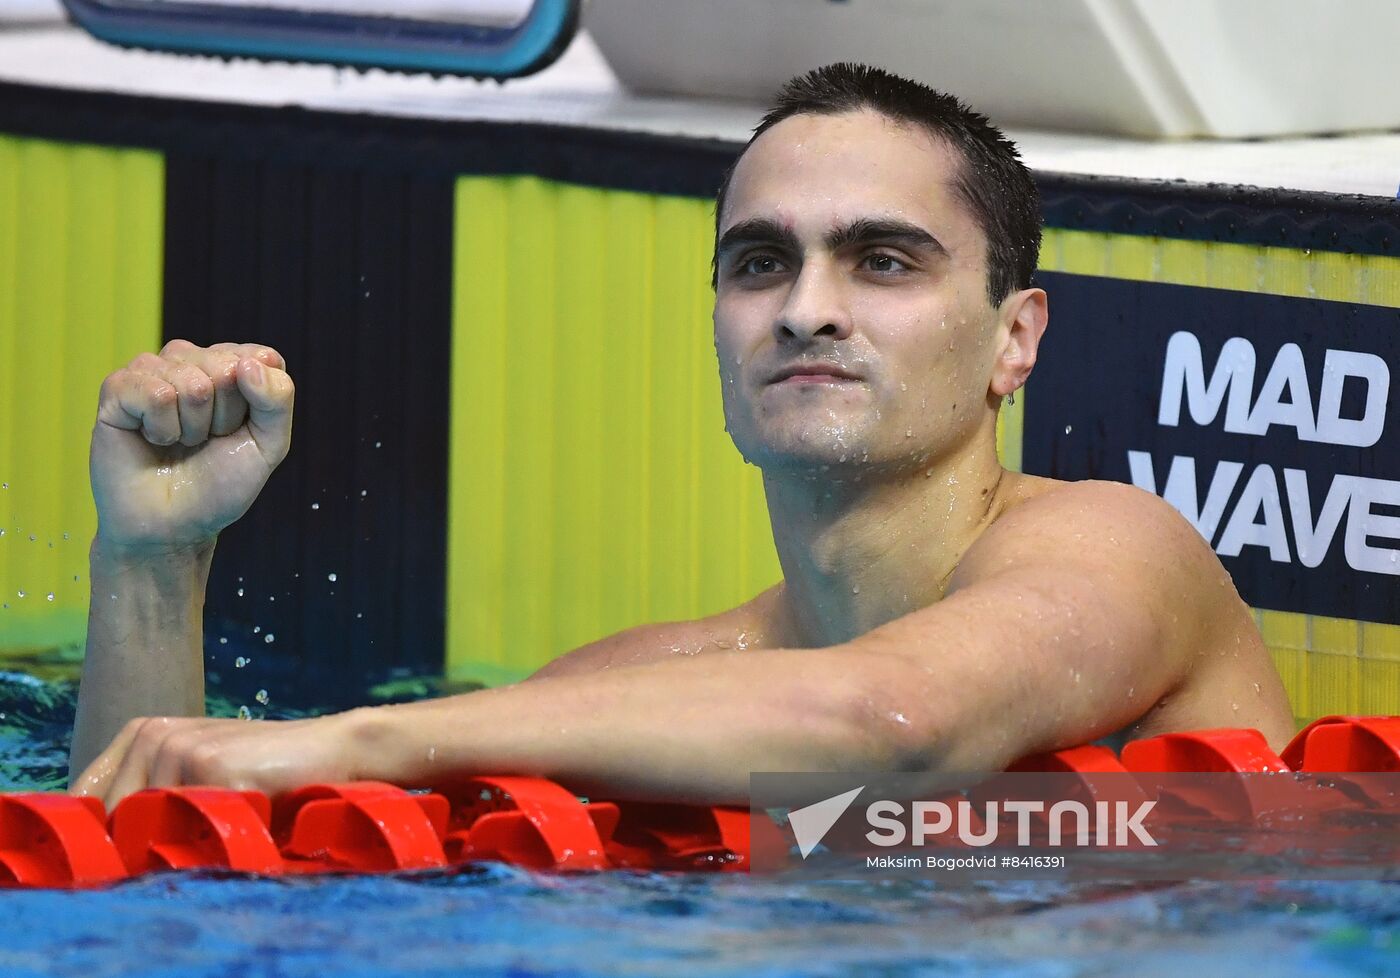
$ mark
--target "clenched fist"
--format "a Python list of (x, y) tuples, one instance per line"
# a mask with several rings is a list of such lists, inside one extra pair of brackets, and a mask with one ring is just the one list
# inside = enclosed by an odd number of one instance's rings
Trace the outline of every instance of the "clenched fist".
[(263, 345), (222, 343), (204, 349), (184, 340), (172, 340), (157, 354), (142, 354), (104, 380), (91, 444), (90, 475), (98, 516), (97, 542), (108, 548), (137, 554), (204, 545), (247, 511), (270, 475), (289, 451), (294, 387), (279, 353)]

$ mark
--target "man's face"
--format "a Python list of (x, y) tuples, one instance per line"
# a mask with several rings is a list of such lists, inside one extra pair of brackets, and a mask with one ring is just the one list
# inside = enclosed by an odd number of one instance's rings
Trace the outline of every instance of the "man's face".
[(873, 111), (833, 115), (797, 115), (777, 124), (753, 143), (735, 170), (720, 227), (714, 328), (728, 429), (743, 456), (762, 468), (807, 470), (836, 478), (882, 469), (912, 469), (944, 455), (971, 437), (994, 402), (987, 388), (996, 356), (998, 311), (986, 298), (986, 237), (951, 187), (959, 162), (954, 152), (919, 127), (903, 125)]

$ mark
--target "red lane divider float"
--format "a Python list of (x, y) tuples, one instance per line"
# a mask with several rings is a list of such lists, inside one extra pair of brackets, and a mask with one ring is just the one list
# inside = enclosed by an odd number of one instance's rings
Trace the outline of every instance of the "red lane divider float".
[(1282, 760), (1293, 770), (1317, 772), (1353, 771), (1380, 772), (1400, 772), (1400, 717), (1366, 717), (1328, 716), (1315, 721), (1303, 729), (1283, 751)]
[[(476, 777), (432, 793), (415, 794), (382, 782), (311, 785), (272, 799), (258, 793), (215, 788), (150, 789), (125, 798), (109, 816), (97, 800), (57, 794), (0, 794), (0, 887), (88, 888), (157, 870), (211, 868), (262, 874), (407, 871), (495, 861), (541, 870), (590, 871), (613, 869), (741, 871), (748, 868), (752, 831), (780, 831), (765, 819), (751, 820), (747, 809), (581, 800), (556, 783), (529, 777)], [(1326, 717), (1306, 727), (1279, 756), (1257, 731), (1228, 729), (1166, 734), (1126, 744), (1120, 757), (1100, 746), (1086, 746), (1022, 759), (1008, 771), (1081, 774), (1086, 792), (1102, 801), (1106, 773), (1126, 776), (1111, 782), (1114, 797), (1151, 798), (1186, 807), (1198, 799), (1155, 780), (1176, 772), (1400, 772), (1400, 717)], [(1213, 815), (1231, 818), (1265, 816), (1280, 803), (1262, 795), (1257, 778)], [(1367, 794), (1364, 787), (1325, 795), (1327, 803), (1363, 803), (1374, 807), (1384, 791)]]
[(321, 872), (330, 871), (381, 872), (439, 868), (448, 864), (441, 840), (447, 825), (448, 802), (439, 795), (413, 795), (385, 782), (361, 782), (352, 784), (306, 786), (279, 797), (272, 806), (271, 831), (289, 872)]
[(582, 803), (574, 795), (558, 785), (542, 779), (518, 777), (478, 777), (450, 790), (451, 818), (445, 842), (453, 862), (502, 861), (535, 869), (594, 870), (609, 868), (603, 841), (614, 829), (620, 816), (616, 804)]
[(129, 875), (105, 828), (103, 807), (97, 800), (59, 795), (28, 794), (24, 795), (0, 795), (0, 886), (64, 888), (100, 885)]

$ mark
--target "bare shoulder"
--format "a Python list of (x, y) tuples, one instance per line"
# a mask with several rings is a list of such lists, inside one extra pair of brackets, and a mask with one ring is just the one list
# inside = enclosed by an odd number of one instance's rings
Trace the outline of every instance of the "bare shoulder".
[(1127, 484), (1097, 481), (1070, 482), (1036, 479), (1012, 488), (1005, 508), (964, 556), (950, 584), (950, 592), (999, 575), (1016, 574), (1024, 581), (1041, 580), (1038, 586), (1107, 599), (1107, 613), (1148, 626), (1161, 655), (1172, 662), (1180, 681), (1128, 732), (1129, 736), (1146, 736), (1163, 731), (1218, 726), (1257, 727), (1277, 749), (1292, 735), (1292, 716), (1283, 687), (1249, 609), (1239, 595), (1230, 576), (1208, 544), (1179, 512), (1155, 495)]
[(531, 678), (549, 677), (617, 667), (637, 666), (666, 660), (675, 656), (692, 656), (722, 651), (743, 651), (782, 647), (791, 630), (787, 622), (779, 583), (745, 603), (717, 614), (694, 620), (644, 624), (609, 636), (559, 656), (534, 674)]
[(1175, 675), (1187, 677), (1194, 651), (1234, 639), (1239, 629), (1254, 629), (1250, 613), (1237, 594), (1229, 574), (1201, 536), (1173, 507), (1154, 495), (1130, 485), (1102, 481), (1066, 482), (1040, 480), (1027, 489), (1013, 485), (1006, 507), (967, 551), (950, 581), (950, 593), (988, 582), (1034, 591), (1060, 603), (1090, 609), (1103, 635), (1132, 630)]
[(1053, 565), (1066, 568), (1108, 572), (1152, 584), (1152, 591), (1164, 597), (1192, 598), (1195, 604), (1201, 595), (1225, 591), (1234, 594), (1230, 578), (1210, 548), (1185, 518), (1159, 497), (1129, 484), (1103, 481), (1067, 482), (1017, 474), (995, 519), (963, 557), (952, 580), (955, 588), (1010, 567)]

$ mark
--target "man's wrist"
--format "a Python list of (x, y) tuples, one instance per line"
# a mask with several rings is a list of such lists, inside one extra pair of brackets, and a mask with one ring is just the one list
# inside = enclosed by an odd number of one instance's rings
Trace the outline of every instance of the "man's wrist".
[(136, 547), (114, 544), (99, 537), (94, 539), (89, 552), (90, 577), (95, 587), (101, 582), (105, 586), (136, 584), (141, 587), (153, 586), (162, 591), (172, 588), (180, 589), (190, 586), (202, 589), (207, 581), (215, 545), (213, 540), (201, 544), (161, 547), (146, 546)]
[(182, 562), (200, 562), (209, 560), (212, 556), (217, 538), (191, 543), (159, 543), (128, 544), (108, 540), (99, 535), (94, 537), (90, 550), (90, 561), (118, 566), (133, 566), (157, 564), (176, 564)]

